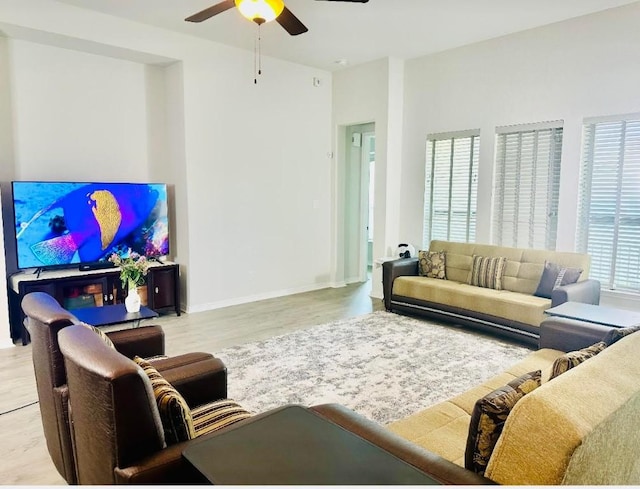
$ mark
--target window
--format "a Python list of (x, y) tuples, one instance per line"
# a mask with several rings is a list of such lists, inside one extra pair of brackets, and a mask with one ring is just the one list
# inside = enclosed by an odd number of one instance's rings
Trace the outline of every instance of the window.
[(557, 214), (559, 195), (560, 166), (563, 130), (562, 121), (524, 126), (511, 126), (497, 129), (497, 135), (495, 193), (493, 221), (493, 240), (496, 245), (555, 250), (557, 231)]
[(640, 291), (640, 114), (628, 118), (618, 117), (614, 120), (598, 119), (585, 121), (584, 128), (583, 158), (581, 167), (577, 243), (577, 250), (591, 254), (591, 265), (590, 276), (601, 281), (603, 287)]
[(427, 141), (423, 236), (423, 242), (425, 249), (432, 239), (466, 242), (475, 240), (477, 196), (477, 186), (479, 143), (479, 131), (466, 131), (456, 133), (429, 135)]

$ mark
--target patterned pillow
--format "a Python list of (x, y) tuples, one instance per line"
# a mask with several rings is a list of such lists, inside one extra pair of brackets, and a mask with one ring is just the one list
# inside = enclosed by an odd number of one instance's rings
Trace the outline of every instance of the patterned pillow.
[(134, 360), (143, 370), (150, 379), (164, 431), (166, 443), (169, 445), (179, 442), (195, 438), (195, 430), (191, 411), (185, 400), (175, 388), (147, 361), (135, 355)]
[(252, 414), (236, 402), (230, 399), (222, 399), (193, 409), (192, 413), (195, 432), (196, 437), (215, 431), (252, 416)]
[(561, 286), (576, 283), (582, 273), (582, 269), (563, 267), (557, 264), (545, 261), (545, 267), (536, 291), (533, 295), (540, 297), (551, 298), (552, 291)]
[(520, 399), (541, 385), (541, 371), (537, 370), (523, 375), (512, 381), (507, 385), (488, 394), (476, 402), (471, 417), (465, 453), (465, 468), (483, 475), (497, 441), (501, 434), (506, 420), (513, 408)]
[(100, 336), (103, 341), (111, 348), (115, 349), (115, 345), (114, 344), (111, 340), (103, 331), (98, 328), (83, 322), (81, 322), (77, 323), (91, 330), (99, 336)]
[(607, 346), (609, 346), (626, 336), (640, 330), (640, 325), (636, 325), (631, 327), (625, 328), (613, 328), (609, 330), (602, 340)]
[(550, 380), (577, 366), (586, 360), (593, 357), (606, 348), (607, 344), (603, 341), (601, 341), (583, 349), (566, 353), (555, 360), (552, 369), (549, 379)]
[(484, 257), (477, 255), (473, 255), (472, 264), (468, 282), (471, 285), (498, 290), (502, 290), (502, 281), (506, 264), (506, 257)]
[(442, 279), (446, 279), (446, 271), (445, 267), (446, 263), (446, 253), (443, 251), (433, 252), (420, 250), (418, 254), (419, 262), (419, 275), (432, 278)]

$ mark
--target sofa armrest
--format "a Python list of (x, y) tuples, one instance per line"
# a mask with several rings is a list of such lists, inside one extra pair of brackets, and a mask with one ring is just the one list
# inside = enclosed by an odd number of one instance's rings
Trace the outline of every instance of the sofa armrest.
[(110, 332), (106, 333), (113, 343), (118, 352), (131, 359), (136, 355), (145, 358), (161, 355), (164, 355), (165, 350), (164, 333), (161, 326), (153, 325)]
[(567, 352), (581, 349), (592, 345), (602, 340), (606, 333), (613, 328), (609, 326), (573, 319), (558, 317), (549, 317), (541, 322), (540, 326), (539, 349), (548, 348)]
[(355, 412), (343, 406), (336, 404), (326, 404), (309, 407), (309, 409), (338, 425), (367, 440), (427, 474), (434, 479), (443, 484), (467, 485), (488, 484), (494, 484), (491, 480), (476, 474), (414, 444), (376, 423), (363, 417)]
[(551, 307), (570, 301), (598, 305), (600, 298), (600, 291), (601, 285), (599, 281), (594, 279), (588, 279), (586, 280), (567, 285), (561, 286), (553, 290), (551, 295), (552, 303)]
[(398, 260), (387, 261), (382, 264), (383, 286), (384, 301), (386, 310), (391, 310), (391, 299), (393, 283), (396, 278), (400, 276), (418, 276), (418, 257), (413, 258), (397, 259)]

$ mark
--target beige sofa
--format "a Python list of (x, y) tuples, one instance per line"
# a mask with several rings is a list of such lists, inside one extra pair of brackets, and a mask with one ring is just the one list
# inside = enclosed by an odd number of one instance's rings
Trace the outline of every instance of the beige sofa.
[(509, 415), (488, 464), (485, 476), (497, 483), (511, 485), (586, 484), (640, 484), (640, 431), (637, 426), (640, 409), (640, 363), (637, 356), (640, 349), (640, 332), (621, 339), (597, 355), (547, 383), (551, 364), (563, 351), (553, 349), (541, 349), (482, 385), (389, 425), (390, 430), (404, 438), (459, 465), (464, 465), (464, 455), (471, 413), (476, 400), (523, 374), (538, 369), (543, 369), (543, 384), (518, 402)]
[[(460, 243), (434, 240), (430, 244), (429, 251), (446, 251), (446, 280), (418, 276), (418, 258), (412, 258), (389, 261), (383, 264), (383, 285), (385, 306), (388, 311), (407, 312), (455, 322), (494, 332), (537, 346), (539, 335), (539, 325), (545, 316), (544, 310), (569, 300), (594, 304), (599, 304), (600, 284), (597, 280), (588, 279), (590, 258), (587, 254), (515, 248), (469, 243)], [(503, 291), (469, 285), (468, 281), (473, 255), (492, 257), (503, 257), (507, 259), (503, 281)], [(566, 267), (583, 269), (578, 283), (562, 286), (554, 290), (551, 299), (534, 296), (547, 261)]]

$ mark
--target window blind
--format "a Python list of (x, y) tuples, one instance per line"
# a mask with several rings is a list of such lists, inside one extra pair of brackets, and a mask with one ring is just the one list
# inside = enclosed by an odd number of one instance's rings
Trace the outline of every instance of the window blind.
[(476, 224), (477, 190), (477, 179), (479, 151), (479, 132), (466, 132), (435, 135), (431, 135), (427, 138), (423, 234), (423, 245), (426, 249), (432, 239), (466, 242), (475, 240)]
[(496, 245), (543, 249), (555, 249), (557, 233), (557, 215), (559, 196), (560, 167), (563, 129), (559, 127), (543, 127), (539, 127), (509, 132), (507, 128), (498, 129), (497, 139), (495, 193), (493, 220), (493, 240)]
[(640, 115), (633, 119), (596, 121), (589, 121), (584, 126), (583, 139), (584, 143), (580, 179), (577, 249), (590, 254), (591, 258), (590, 276), (599, 279), (604, 287), (640, 291)]

